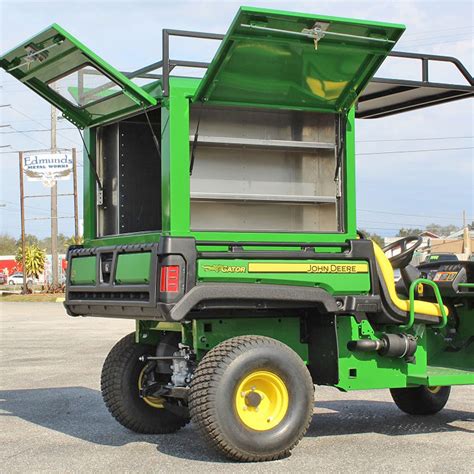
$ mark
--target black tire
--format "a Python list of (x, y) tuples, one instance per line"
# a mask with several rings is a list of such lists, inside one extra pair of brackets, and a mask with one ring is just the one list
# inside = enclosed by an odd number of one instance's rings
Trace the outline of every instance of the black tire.
[(137, 433), (150, 434), (162, 434), (175, 432), (185, 425), (189, 420), (178, 416), (163, 408), (158, 408), (148, 405), (139, 395), (138, 384), (139, 376), (146, 362), (140, 362), (139, 357), (143, 355), (154, 355), (156, 348), (150, 345), (135, 344), (135, 333), (131, 333), (123, 338), (112, 348), (104, 363), (101, 376), (101, 386), (102, 394), (105, 404), (112, 415), (121, 425)]
[[(195, 422), (206, 440), (229, 458), (240, 461), (267, 461), (287, 457), (304, 435), (311, 421), (314, 402), (314, 386), (309, 373), (303, 361), (292, 349), (278, 341), (267, 337), (257, 336), (240, 336), (225, 341), (208, 352), (197, 367), (190, 389), (189, 404), (192, 422)], [(237, 412), (236, 403), (242, 381), (250, 374), (260, 373), (266, 371), (278, 376), (286, 389), (288, 403), (282, 419), (273, 428), (263, 431), (258, 431), (247, 426), (242, 420)]]
[(408, 388), (402, 388), (390, 389), (390, 392), (393, 399), (398, 408), (404, 412), (411, 415), (431, 415), (436, 413), (443, 409), (449, 398), (451, 386), (435, 387), (418, 386), (420, 387)]

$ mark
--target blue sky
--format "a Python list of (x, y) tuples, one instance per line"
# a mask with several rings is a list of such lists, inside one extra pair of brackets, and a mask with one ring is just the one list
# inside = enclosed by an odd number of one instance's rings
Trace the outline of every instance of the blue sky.
[[(385, 235), (393, 235), (399, 227), (422, 227), (432, 222), (461, 225), (462, 211), (466, 211), (468, 219), (474, 220), (473, 100), (465, 100), (382, 119), (357, 121), (357, 202), (359, 227)], [(0, 0), (0, 52), (4, 52), (54, 22), (58, 23), (118, 69), (132, 70), (161, 59), (161, 28), (169, 28), (217, 32), (224, 33), (242, 2), (226, 1), (92, 1), (28, 2)], [(260, 1), (243, 2), (250, 5), (320, 14), (405, 23), (407, 29), (395, 50), (456, 56), (473, 72), (474, 7), (472, 1), (373, 1), (367, 2), (344, 0), (320, 1)], [(0, 196), (0, 231), (19, 236), (19, 208), (18, 157), (11, 150), (43, 149), (49, 147), (49, 104), (5, 73), (0, 71), (0, 105), (11, 105), (0, 109), (0, 125), (11, 125), (0, 129), (0, 146), (11, 145), (0, 149), (1, 183)], [(171, 54), (175, 57), (207, 61), (211, 59), (217, 46), (216, 42), (180, 39), (172, 42)], [(418, 77), (419, 67), (411, 61), (405, 64), (393, 61), (381, 67), (376, 76)], [(58, 123), (58, 147), (83, 149), (78, 132), (64, 119)], [(31, 199), (27, 204), (27, 217), (48, 217), (49, 199)], [(432, 80), (461, 83), (460, 76), (447, 68), (430, 70)], [(26, 232), (47, 236), (49, 232), (49, 220), (29, 220)], [(72, 216), (72, 199), (60, 198), (60, 215)], [(58, 231), (73, 234), (73, 220), (61, 219)], [(29, 194), (44, 194), (46, 190), (41, 185), (28, 183)], [(62, 182), (58, 192), (69, 192), (70, 182)], [(457, 149), (413, 153), (412, 150), (453, 149)]]

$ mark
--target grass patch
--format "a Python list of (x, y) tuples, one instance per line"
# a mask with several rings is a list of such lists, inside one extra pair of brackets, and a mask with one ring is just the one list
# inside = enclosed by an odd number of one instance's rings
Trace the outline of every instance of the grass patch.
[(64, 298), (64, 294), (59, 293), (53, 294), (39, 293), (37, 294), (31, 294), (27, 295), (17, 294), (3, 294), (0, 298), (0, 302), (55, 302), (59, 298)]

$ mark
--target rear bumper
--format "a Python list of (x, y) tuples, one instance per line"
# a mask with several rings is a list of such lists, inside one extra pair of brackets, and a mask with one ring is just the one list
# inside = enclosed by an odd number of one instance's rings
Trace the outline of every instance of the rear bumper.
[(69, 300), (64, 303), (68, 313), (72, 316), (92, 316), (147, 320), (170, 321), (181, 321), (186, 319), (190, 313), (194, 310), (194, 317), (198, 317), (198, 312), (204, 313), (208, 310), (216, 310), (243, 309), (248, 311), (257, 310), (261, 312), (271, 309), (294, 308), (310, 308), (320, 313), (336, 313), (354, 303), (351, 297), (342, 297), (339, 304), (333, 296), (323, 289), (319, 288), (262, 284), (230, 283), (203, 283), (195, 286), (176, 303), (169, 304), (158, 302), (153, 306), (132, 302), (125, 303), (118, 301), (77, 301)]
[[(82, 248), (73, 247), (69, 249), (67, 258), (68, 262), (65, 307), (69, 316), (95, 316), (133, 319), (170, 320), (169, 313), (176, 302), (195, 285), (196, 250), (195, 240), (191, 238), (180, 238), (162, 237), (158, 243), (121, 245), (106, 247)], [(142, 272), (145, 276), (142, 281), (119, 283), (116, 278), (120, 258), (128, 254), (145, 254), (149, 254), (149, 273), (146, 269)], [(180, 282), (180, 290), (176, 295), (160, 293), (159, 277), (161, 265), (178, 264), (182, 266), (182, 278)], [(85, 257), (93, 257), (92, 275), (87, 282), (78, 281), (73, 269), (73, 260)], [(108, 261), (108, 272), (104, 273), (104, 261)], [(137, 258), (137, 264), (141, 263)]]

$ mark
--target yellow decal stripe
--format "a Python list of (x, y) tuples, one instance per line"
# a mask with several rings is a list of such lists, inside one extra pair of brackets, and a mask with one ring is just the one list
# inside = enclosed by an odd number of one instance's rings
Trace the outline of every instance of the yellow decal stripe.
[(286, 263), (254, 263), (252, 262), (248, 264), (248, 273), (318, 273), (341, 274), (368, 273), (369, 269), (367, 263)]

